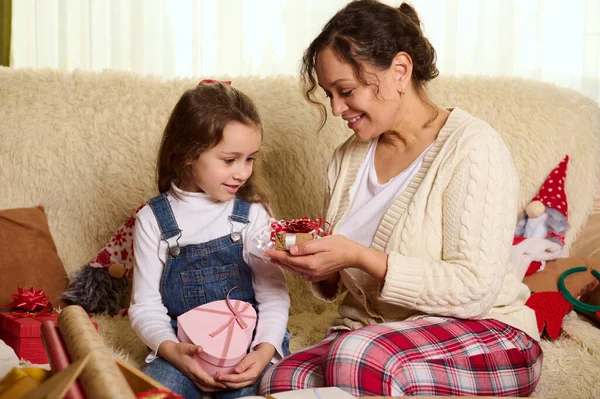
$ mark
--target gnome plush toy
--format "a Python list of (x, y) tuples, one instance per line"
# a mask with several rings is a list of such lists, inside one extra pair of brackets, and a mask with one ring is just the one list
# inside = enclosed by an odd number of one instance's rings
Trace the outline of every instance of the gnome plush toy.
[[(93, 259), (83, 266), (70, 280), (67, 290), (60, 296), (68, 305), (81, 305), (88, 313), (106, 313), (113, 314), (124, 313), (129, 304), (130, 294), (130, 288), (133, 266), (133, 239), (136, 216), (132, 215), (119, 227)], [(144, 205), (135, 210), (136, 215)]]
[(539, 192), (526, 207), (525, 213), (521, 218), (517, 227), (516, 235), (528, 238), (533, 237), (545, 238), (564, 245), (564, 234), (568, 227), (568, 204), (566, 194), (564, 188), (566, 177), (567, 166), (569, 159), (568, 154), (547, 177)]
[(568, 202), (564, 188), (569, 158), (567, 154), (563, 159), (549, 174), (538, 193), (527, 206), (517, 225), (511, 256), (511, 263), (516, 264), (520, 279), (544, 268), (545, 261), (559, 258), (563, 255), (564, 235), (568, 228)]

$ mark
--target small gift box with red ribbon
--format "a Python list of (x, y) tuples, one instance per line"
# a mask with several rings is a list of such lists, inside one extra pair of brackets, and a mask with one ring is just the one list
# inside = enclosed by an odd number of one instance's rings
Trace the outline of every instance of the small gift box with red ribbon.
[(305, 217), (288, 221), (276, 221), (271, 223), (271, 239), (275, 244), (275, 250), (287, 251), (291, 246), (299, 243), (316, 239), (330, 234), (331, 227), (329, 223), (320, 218), (312, 220), (312, 219)]
[(178, 331), (177, 335), (180, 341), (194, 344), (203, 348), (197, 359), (204, 371), (213, 376), (218, 372), (225, 374), (231, 374), (234, 368), (246, 355), (250, 346), (257, 319), (256, 311), (250, 303), (243, 301), (229, 299), (229, 294), (225, 300), (215, 301), (195, 308), (177, 317)]
[(29, 361), (35, 364), (47, 364), (48, 360), (42, 343), (40, 330), (42, 322), (49, 320), (57, 322), (58, 314), (52, 307), (49, 301), (49, 297), (44, 294), (44, 290), (35, 290), (33, 287), (27, 290), (19, 286), (18, 293), (12, 295), (13, 301), (7, 305), (0, 307), (0, 338), (15, 351), (18, 357)]

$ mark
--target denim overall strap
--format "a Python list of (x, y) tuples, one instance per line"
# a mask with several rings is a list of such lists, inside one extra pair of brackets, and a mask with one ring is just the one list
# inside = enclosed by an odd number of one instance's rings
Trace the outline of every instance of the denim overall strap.
[(181, 232), (173, 214), (172, 209), (168, 201), (168, 195), (164, 193), (160, 195), (150, 199), (147, 202), (152, 210), (156, 218), (162, 233), (162, 239), (166, 241), (171, 238), (181, 234)]
[(240, 196), (236, 196), (234, 200), (234, 205), (232, 213), (229, 218), (233, 221), (246, 224), (250, 222), (248, 218), (251, 204)]

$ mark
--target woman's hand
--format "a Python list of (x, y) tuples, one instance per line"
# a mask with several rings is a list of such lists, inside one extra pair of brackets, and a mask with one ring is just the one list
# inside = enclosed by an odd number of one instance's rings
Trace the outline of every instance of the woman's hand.
[(225, 374), (217, 373), (215, 380), (224, 384), (231, 389), (237, 389), (251, 385), (255, 383), (272, 359), (276, 351), (273, 345), (265, 342), (256, 346), (254, 350), (246, 355), (244, 358), (234, 369), (235, 374)]
[(290, 252), (280, 251), (266, 251), (266, 255), (274, 262), (290, 271), (294, 274), (308, 281), (315, 282), (326, 280), (334, 280), (341, 270), (352, 267), (358, 268), (381, 280), (384, 278), (387, 267), (387, 254), (374, 251), (343, 236), (335, 234), (315, 240), (304, 242), (290, 247)]
[(178, 343), (171, 341), (163, 341), (159, 347), (159, 355), (179, 370), (204, 392), (212, 392), (227, 389), (227, 386), (217, 381), (206, 373), (194, 357), (202, 352), (202, 348), (188, 343)]

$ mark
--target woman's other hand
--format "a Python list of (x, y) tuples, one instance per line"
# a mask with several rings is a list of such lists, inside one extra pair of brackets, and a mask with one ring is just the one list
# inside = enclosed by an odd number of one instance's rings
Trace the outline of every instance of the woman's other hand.
[(266, 255), (270, 257), (272, 261), (290, 271), (295, 275), (308, 281), (315, 282), (337, 279), (338, 272), (347, 268), (358, 268), (370, 274), (375, 278), (383, 281), (387, 266), (387, 254), (375, 251), (342, 236), (334, 234), (329, 236), (291, 246), (289, 252), (281, 251), (266, 251)]

